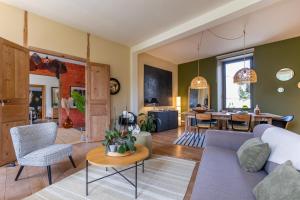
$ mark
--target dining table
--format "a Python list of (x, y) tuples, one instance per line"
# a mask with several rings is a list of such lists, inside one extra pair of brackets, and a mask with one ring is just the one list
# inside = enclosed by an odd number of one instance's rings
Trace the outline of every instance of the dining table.
[[(249, 112), (250, 113), (246, 113), (251, 115), (252, 127), (253, 128), (255, 124), (261, 122), (265, 122), (269, 124), (272, 124), (272, 122), (274, 119), (279, 120), (282, 116), (270, 113), (263, 113), (257, 114)], [(221, 129), (223, 128), (222, 122), (225, 122), (227, 125), (227, 121), (231, 119), (231, 115), (237, 113), (231, 112), (203, 112), (206, 113), (211, 113), (212, 115), (212, 119), (217, 120), (218, 122), (218, 128)], [(198, 112), (193, 111), (189, 111), (187, 112), (183, 112), (182, 114), (184, 115), (185, 121), (185, 130), (188, 130), (189, 126), (190, 128), (192, 124), (192, 119), (195, 119), (195, 114)], [(227, 130), (227, 126), (225, 126), (226, 128)]]

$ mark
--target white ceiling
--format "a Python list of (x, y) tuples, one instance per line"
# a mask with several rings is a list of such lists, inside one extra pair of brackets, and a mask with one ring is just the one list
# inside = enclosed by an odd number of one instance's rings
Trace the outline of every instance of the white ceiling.
[(98, 35), (110, 40), (118, 42), (125, 45), (132, 46), (136, 44), (194, 18), (226, 4), (234, 0), (41, 0), (0, 0), (3, 2), (37, 14), (73, 27), (88, 32)]
[[(300, 6), (300, 0), (283, 0), (285, 1), (280, 1), (270, 6), (221, 25), (215, 27), (211, 29), (213, 32), (225, 37), (232, 38), (238, 36), (242, 33), (243, 27), (245, 23), (247, 24), (246, 31), (246, 47), (252, 47), (258, 45), (295, 37), (300, 35), (300, 14), (299, 10)], [(154, 56), (159, 57), (177, 64), (191, 61), (197, 59), (197, 44), (200, 37), (200, 33), (176, 41), (146, 52)], [(205, 31), (202, 45), (201, 47), (200, 58), (204, 58), (238, 50), (243, 49), (243, 39), (228, 41), (217, 38), (207, 31)]]

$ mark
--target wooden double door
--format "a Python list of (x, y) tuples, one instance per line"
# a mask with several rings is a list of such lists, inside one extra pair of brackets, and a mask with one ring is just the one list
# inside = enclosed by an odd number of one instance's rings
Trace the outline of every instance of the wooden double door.
[[(10, 128), (28, 124), (29, 120), (29, 53), (28, 49), (6, 40), (0, 37), (0, 166), (12, 162), (16, 160), (11, 138), (10, 133)], [(110, 92), (109, 88), (110, 72), (110, 66), (108, 65), (89, 62), (88, 61), (86, 69), (86, 129), (89, 142), (99, 141), (104, 139), (106, 130), (110, 128)]]
[(28, 119), (29, 79), (29, 53), (27, 49), (23, 47), (8, 41), (4, 39), (0, 38), (0, 165), (2, 165), (15, 161), (15, 155), (11, 139), (10, 132), (10, 128), (16, 126), (24, 125), (28, 123)]
[(105, 132), (110, 126), (110, 88), (109, 84), (110, 78), (110, 66), (108, 65), (89, 62), (86, 68), (86, 129), (89, 143), (90, 142), (100, 141), (103, 140), (105, 136)]

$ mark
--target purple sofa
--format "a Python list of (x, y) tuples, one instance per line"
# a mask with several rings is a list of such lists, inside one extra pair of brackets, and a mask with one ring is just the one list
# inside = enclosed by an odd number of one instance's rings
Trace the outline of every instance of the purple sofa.
[(265, 124), (256, 126), (253, 133), (235, 132), (230, 131), (210, 130), (206, 132), (205, 148), (199, 168), (196, 179), (191, 198), (191, 200), (255, 200), (252, 190), (256, 185), (259, 182), (267, 175), (266, 167), (272, 167), (272, 163), (268, 163), (263, 170), (256, 173), (252, 173), (244, 171), (241, 169), (237, 159), (236, 152), (245, 141), (253, 137), (261, 137), (265, 130), (273, 126), (270, 125)]

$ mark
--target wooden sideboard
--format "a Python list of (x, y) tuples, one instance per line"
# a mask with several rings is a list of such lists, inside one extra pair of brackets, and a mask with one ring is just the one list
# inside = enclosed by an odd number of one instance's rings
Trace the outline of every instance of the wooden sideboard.
[(149, 110), (148, 115), (154, 115), (155, 117), (156, 118), (160, 120), (156, 120), (156, 132), (159, 132), (174, 129), (178, 128), (178, 111), (176, 110), (167, 110), (163, 111), (150, 111)]

